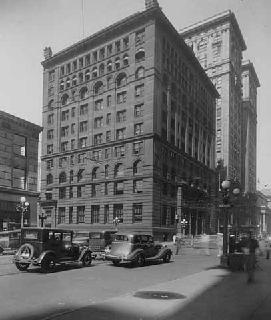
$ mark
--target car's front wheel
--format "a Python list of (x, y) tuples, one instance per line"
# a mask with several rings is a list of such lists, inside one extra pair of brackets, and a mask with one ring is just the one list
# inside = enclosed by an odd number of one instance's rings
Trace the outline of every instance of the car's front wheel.
[(136, 265), (140, 267), (144, 266), (145, 262), (145, 258), (143, 254), (139, 254), (136, 259)]
[(28, 269), (29, 268), (29, 264), (21, 263), (16, 262), (15, 264), (18, 270), (20, 271), (24, 271)]
[(90, 266), (92, 262), (92, 257), (91, 252), (88, 252), (83, 256), (82, 260), (82, 264), (85, 268), (85, 266)]
[(171, 254), (168, 252), (164, 255), (163, 260), (164, 263), (169, 263), (171, 258)]
[(119, 264), (119, 261), (114, 260), (112, 261), (114, 265), (115, 266), (119, 266), (120, 262)]
[(41, 268), (43, 272), (50, 272), (54, 271), (56, 263), (55, 258), (52, 256), (48, 256), (44, 258), (41, 263)]

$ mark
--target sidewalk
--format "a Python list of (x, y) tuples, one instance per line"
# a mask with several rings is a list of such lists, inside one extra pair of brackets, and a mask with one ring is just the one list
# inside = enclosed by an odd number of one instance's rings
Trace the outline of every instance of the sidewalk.
[[(136, 293), (132, 292), (123, 296), (112, 298), (102, 303), (96, 304), (65, 314), (53, 318), (56, 320), (83, 320), (87, 319), (104, 320), (108, 319), (113, 320), (122, 320), (173, 319), (192, 320), (196, 319), (207, 320), (241, 320), (245, 319), (256, 320), (267, 320), (271, 319), (271, 260), (267, 260), (260, 258), (260, 265), (262, 269), (256, 272), (256, 281), (251, 284), (246, 284), (246, 274), (242, 272), (231, 273), (230, 271), (216, 267), (189, 276), (184, 278), (145, 288)], [(147, 294), (147, 298), (137, 297), (142, 294)]]

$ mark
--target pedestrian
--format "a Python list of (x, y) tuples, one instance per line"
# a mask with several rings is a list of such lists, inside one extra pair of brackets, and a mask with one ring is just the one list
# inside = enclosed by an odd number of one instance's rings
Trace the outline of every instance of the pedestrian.
[(177, 234), (175, 238), (176, 246), (176, 250), (175, 255), (178, 255), (180, 250), (181, 250), (181, 238), (179, 234)]
[(254, 281), (255, 277), (254, 272), (255, 274), (256, 260), (256, 250), (259, 246), (257, 240), (252, 238), (252, 233), (250, 232), (249, 236), (247, 239), (243, 239), (243, 251), (245, 255), (245, 270), (247, 273), (247, 282), (250, 283)]

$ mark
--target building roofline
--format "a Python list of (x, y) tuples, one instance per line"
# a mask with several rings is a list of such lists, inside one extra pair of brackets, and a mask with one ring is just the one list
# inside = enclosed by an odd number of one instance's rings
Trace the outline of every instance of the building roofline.
[(175, 28), (163, 12), (159, 6), (155, 6), (140, 12), (138, 12), (123, 19), (111, 25), (76, 43), (62, 50), (55, 54), (51, 57), (41, 62), (44, 68), (54, 63), (60, 58), (77, 50), (80, 48), (86, 47), (92, 41), (96, 41), (100, 38), (104, 38), (106, 34), (111, 34), (128, 24), (136, 22), (140, 19), (151, 17), (158, 19), (167, 25), (179, 40), (181, 46), (185, 52), (189, 59), (191, 59), (193, 63), (199, 71), (201, 75), (215, 94), (216, 98), (220, 97), (219, 96), (216, 89), (197, 59), (194, 54), (192, 50), (188, 47), (183, 39)]
[(256, 86), (259, 87), (261, 86), (256, 72), (254, 66), (254, 64), (249, 60), (243, 60), (242, 63), (242, 72), (246, 70), (249, 70), (252, 74), (253, 78), (256, 83)]
[(24, 119), (18, 117), (4, 111), (0, 110), (0, 118), (1, 116), (5, 118), (6, 118), (15, 122), (18, 122), (19, 121), (27, 124), (33, 127), (33, 129), (37, 130), (37, 131), (41, 132), (43, 128), (40, 126)]
[(230, 10), (226, 10), (213, 16), (196, 23), (191, 25), (184, 28), (179, 31), (182, 36), (187, 36), (194, 33), (207, 27), (210, 27), (219, 23), (229, 20), (232, 24), (239, 37), (241, 43), (241, 47), (243, 51), (247, 49), (243, 36), (236, 18), (234, 13)]

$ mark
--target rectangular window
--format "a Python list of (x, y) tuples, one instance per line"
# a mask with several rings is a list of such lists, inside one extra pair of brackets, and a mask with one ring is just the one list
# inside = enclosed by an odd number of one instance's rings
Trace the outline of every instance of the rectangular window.
[(112, 55), (113, 49), (112, 44), (111, 44), (107, 46), (107, 56), (108, 56)]
[(80, 133), (85, 132), (87, 131), (88, 127), (88, 122), (86, 121), (82, 121), (81, 123), (80, 121), (79, 127), (79, 131)]
[(143, 180), (141, 179), (139, 180), (134, 180), (133, 183), (133, 192), (136, 193), (141, 193), (143, 190)]
[(135, 136), (143, 134), (143, 123), (137, 123), (139, 124), (135, 124), (134, 127), (134, 134)]
[(83, 66), (83, 58), (81, 58), (83, 57), (79, 58), (79, 68), (82, 68)]
[(110, 142), (111, 140), (111, 131), (106, 131), (106, 142)]
[(73, 188), (71, 185), (69, 188), (69, 197), (70, 199), (73, 198)]
[(93, 160), (97, 161), (102, 159), (102, 150), (95, 150), (97, 151), (93, 151)]
[(82, 187), (81, 186), (77, 186), (77, 198), (81, 198), (82, 196)]
[(117, 181), (119, 182), (115, 182), (114, 187), (114, 194), (116, 195), (123, 194), (124, 192), (124, 182), (122, 181)]
[(143, 103), (141, 104), (135, 105), (134, 110), (134, 116), (135, 118), (142, 117), (143, 115), (143, 109), (144, 105)]
[(67, 137), (69, 132), (69, 127), (67, 126), (63, 127), (61, 127), (61, 135), (60, 133), (61, 137)]
[(103, 117), (96, 117), (94, 120), (94, 128), (101, 128), (103, 124)]
[(49, 114), (47, 118), (47, 124), (49, 125), (54, 123), (54, 114)]
[(65, 142), (61, 142), (60, 149), (61, 152), (64, 152), (68, 150), (68, 143), (66, 140)]
[(139, 154), (143, 153), (143, 141), (137, 141), (139, 142), (134, 142), (133, 145), (133, 154)]
[(106, 116), (106, 124), (109, 125), (111, 124), (111, 113), (108, 113)]
[(71, 142), (71, 150), (74, 150), (75, 148), (75, 139), (72, 139)]
[(75, 107), (72, 107), (71, 112), (71, 117), (75, 117)]
[(117, 53), (121, 51), (121, 46), (120, 41), (116, 41), (115, 44), (115, 49), (116, 53)]
[(96, 197), (97, 193), (97, 184), (92, 184), (91, 187), (91, 195), (92, 197)]
[(49, 159), (51, 160), (47, 160), (47, 170), (53, 168), (53, 159)]
[(78, 206), (77, 209), (77, 223), (85, 223), (85, 206)]
[(65, 223), (65, 207), (59, 207), (58, 210), (58, 224), (62, 224)]
[(64, 121), (69, 120), (69, 110), (64, 110), (66, 111), (62, 111), (61, 114), (61, 121)]
[(124, 50), (128, 48), (129, 46), (129, 37), (125, 37), (123, 40), (123, 48)]
[(101, 140), (103, 140), (102, 137), (104, 135), (100, 134), (96, 134), (98, 135), (94, 135), (94, 145), (97, 145), (102, 144), (103, 141)]
[(118, 157), (124, 157), (125, 155), (125, 146), (118, 146), (116, 147), (115, 148), (115, 156)]
[(132, 219), (133, 223), (141, 223), (142, 221), (142, 212), (143, 204), (141, 203), (134, 203), (132, 209)]
[(66, 188), (65, 187), (61, 187), (60, 189), (59, 187), (59, 199), (65, 199), (66, 197)]
[(47, 139), (49, 140), (53, 139), (54, 135), (54, 130), (52, 129), (48, 130), (47, 131)]
[(97, 111), (101, 111), (103, 108), (103, 99), (99, 99), (101, 100), (96, 100), (94, 103), (94, 110)]
[(23, 169), (13, 168), (12, 184), (12, 188), (13, 187), (21, 189), (25, 189), (26, 187), (26, 171)]
[(104, 205), (104, 223), (106, 223), (104, 224), (109, 223), (109, 205)]
[(113, 219), (117, 218), (119, 219), (119, 223), (123, 223), (123, 204), (114, 204), (113, 207)]
[(69, 207), (69, 224), (72, 224), (73, 222), (73, 207)]
[(127, 93), (128, 92), (124, 91), (117, 94), (117, 102), (118, 104), (123, 103), (125, 103), (127, 98)]
[(122, 129), (117, 129), (116, 132), (116, 140), (120, 140), (125, 139), (126, 128), (120, 128)]
[(106, 159), (110, 158), (111, 154), (111, 148), (106, 148), (105, 151), (105, 159)]
[(108, 190), (109, 182), (105, 182), (104, 187), (104, 194), (107, 195), (108, 195)]
[(80, 108), (80, 115), (84, 115), (88, 114), (88, 104), (83, 104), (85, 105), (81, 105)]
[(79, 139), (79, 148), (83, 148), (87, 147), (87, 137), (83, 137)]
[(144, 94), (144, 84), (139, 85), (135, 86), (135, 96), (138, 97), (142, 97)]
[(90, 64), (90, 54), (89, 54), (85, 56), (85, 66), (91, 65)]
[(91, 221), (92, 225), (94, 223), (99, 223), (100, 219), (100, 206), (98, 205), (92, 205), (91, 208)]
[(86, 158), (86, 154), (84, 153), (80, 154), (78, 156), (78, 163), (81, 164), (85, 163)]
[(144, 29), (137, 31), (135, 34), (135, 41), (136, 45), (139, 45), (143, 43), (145, 38), (145, 29)]
[(109, 95), (107, 97), (107, 107), (110, 107), (112, 104), (112, 97), (113, 96)]
[(126, 110), (121, 110), (123, 111), (118, 111), (116, 117), (116, 121), (118, 122), (122, 122), (126, 121)]
[(67, 157), (63, 157), (59, 158), (59, 166), (60, 168), (65, 167), (66, 167), (67, 163)]
[(53, 145), (51, 144), (49, 145), (47, 145), (47, 154), (52, 154), (53, 152)]

